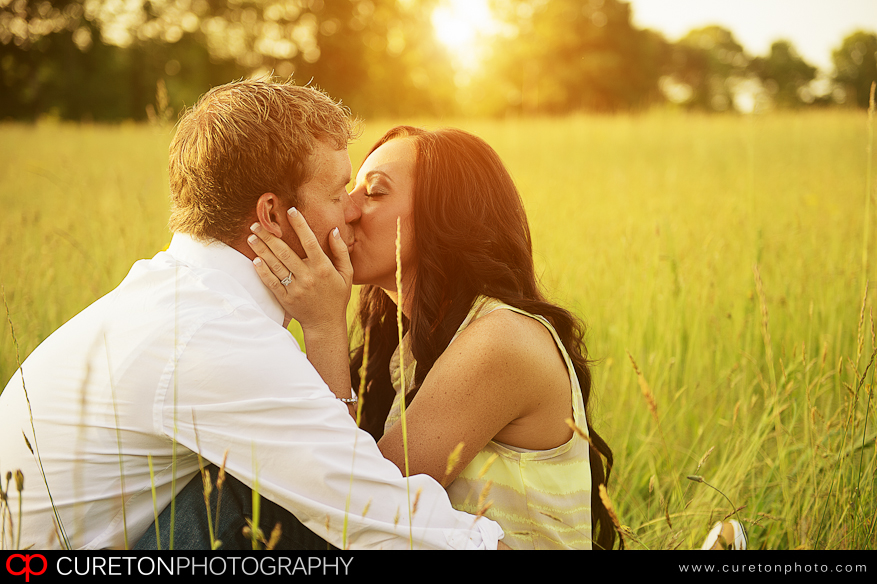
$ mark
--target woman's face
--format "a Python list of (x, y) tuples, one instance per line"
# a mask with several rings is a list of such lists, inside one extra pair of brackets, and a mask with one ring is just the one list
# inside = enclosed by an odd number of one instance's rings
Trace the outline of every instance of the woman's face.
[(352, 223), (354, 234), (354, 243), (350, 253), (354, 272), (354, 284), (368, 284), (377, 286), (389, 291), (395, 291), (396, 255), (395, 247), (397, 218), (401, 218), (401, 255), (403, 270), (403, 295), (405, 291), (405, 283), (413, 272), (413, 222), (412, 215), (416, 148), (413, 138), (396, 138), (377, 148), (365, 161), (359, 171), (350, 197), (361, 210), (361, 216)]

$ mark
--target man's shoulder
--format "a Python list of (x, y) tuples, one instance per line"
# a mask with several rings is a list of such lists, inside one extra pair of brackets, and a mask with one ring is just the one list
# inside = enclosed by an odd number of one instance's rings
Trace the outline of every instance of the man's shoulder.
[(231, 314), (243, 306), (257, 308), (257, 304), (245, 288), (232, 275), (221, 270), (193, 266), (177, 260), (164, 251), (152, 258), (136, 262), (120, 285), (111, 293), (113, 303), (138, 305), (143, 311), (172, 312), (176, 318), (190, 318), (198, 314), (202, 318), (211, 318)]

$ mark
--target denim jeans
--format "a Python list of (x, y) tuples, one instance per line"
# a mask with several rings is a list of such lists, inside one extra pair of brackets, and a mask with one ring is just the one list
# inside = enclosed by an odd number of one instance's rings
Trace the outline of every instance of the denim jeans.
[[(212, 465), (208, 467), (213, 485), (210, 501), (214, 533), (214, 539), (222, 541), (219, 550), (252, 550), (252, 539), (243, 533), (248, 519), (252, 519), (252, 490), (230, 475), (226, 475), (222, 490), (218, 521), (216, 517), (217, 502), (219, 498), (216, 483), (218, 468)], [(175, 498), (173, 550), (207, 550), (211, 548), (202, 477), (199, 472)], [(283, 550), (333, 550), (337, 549), (308, 529), (288, 511), (265, 498), (261, 498), (259, 525), (265, 540), (269, 540), (277, 522), (281, 524), (282, 534), (274, 549)], [(171, 504), (158, 517), (161, 549), (170, 549)], [(154, 550), (159, 549), (154, 522), (135, 546), (135, 550)], [(266, 544), (260, 543), (263, 550)]]

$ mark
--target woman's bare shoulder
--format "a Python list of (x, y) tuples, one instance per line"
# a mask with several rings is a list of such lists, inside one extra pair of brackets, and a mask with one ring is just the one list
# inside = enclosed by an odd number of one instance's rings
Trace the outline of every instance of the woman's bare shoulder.
[(461, 368), (472, 367), (478, 369), (480, 376), (492, 380), (488, 390), (504, 403), (514, 404), (515, 416), (493, 437), (498, 441), (518, 447), (541, 450), (558, 446), (569, 440), (571, 432), (564, 420), (572, 415), (570, 373), (550, 331), (540, 321), (513, 311), (500, 309), (474, 320), (450, 347), (460, 342), (459, 351)]
[(471, 359), (488, 359), (493, 365), (509, 368), (505, 373), (522, 376), (522, 380), (532, 378), (536, 380), (552, 373), (560, 373), (562, 377), (567, 375), (565, 365), (550, 331), (539, 321), (531, 317), (506, 309), (497, 309), (474, 320), (451, 345)]
[(469, 325), (460, 335), (456, 342), (465, 338), (472, 343), (490, 344), (499, 348), (504, 351), (531, 353), (543, 349), (556, 349), (556, 345), (551, 334), (544, 324), (532, 317), (524, 315), (514, 311), (500, 308), (473, 320)]

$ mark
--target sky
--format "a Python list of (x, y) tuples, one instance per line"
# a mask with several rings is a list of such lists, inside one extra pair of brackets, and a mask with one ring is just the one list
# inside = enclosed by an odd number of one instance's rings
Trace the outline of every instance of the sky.
[(831, 51), (839, 47), (844, 37), (855, 30), (863, 29), (877, 34), (877, 0), (626, 0), (632, 7), (634, 24), (640, 28), (649, 28), (663, 33), (668, 40), (675, 41), (694, 28), (717, 24), (731, 31), (736, 39), (751, 56), (766, 56), (773, 41), (783, 39), (790, 40), (801, 56), (809, 63), (828, 73), (832, 73)]

